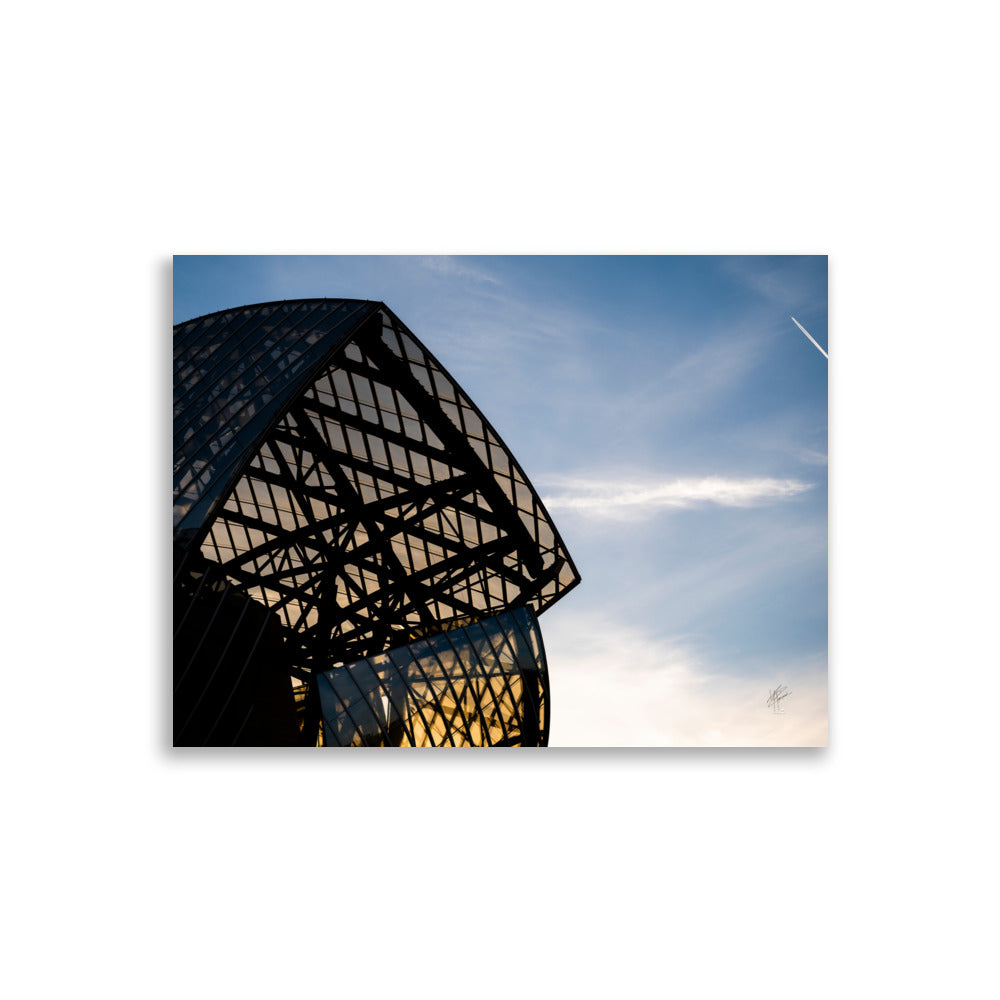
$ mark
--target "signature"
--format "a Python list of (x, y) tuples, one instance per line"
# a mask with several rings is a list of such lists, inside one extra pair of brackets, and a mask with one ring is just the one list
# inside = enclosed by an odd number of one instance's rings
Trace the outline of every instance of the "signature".
[(791, 692), (783, 685), (779, 685), (774, 689), (769, 691), (769, 697), (766, 703), (768, 707), (770, 707), (774, 713), (779, 714), (783, 713), (784, 709), (781, 703), (783, 699), (788, 697)]

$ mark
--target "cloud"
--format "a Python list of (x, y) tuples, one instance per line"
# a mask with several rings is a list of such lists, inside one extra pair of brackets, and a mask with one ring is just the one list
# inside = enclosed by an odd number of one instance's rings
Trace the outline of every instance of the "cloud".
[(687, 478), (641, 483), (616, 480), (572, 479), (548, 480), (564, 491), (542, 497), (547, 510), (573, 510), (588, 516), (624, 519), (647, 517), (664, 508), (680, 509), (709, 505), (732, 507), (748, 507), (793, 497), (813, 488), (812, 484), (793, 479), (755, 478), (730, 478), (712, 476), (700, 478)]
[(795, 456), (804, 463), (814, 465), (826, 466), (828, 463), (828, 457), (826, 453), (815, 449), (801, 448), (794, 451)]
[(436, 273), (446, 277), (463, 279), (490, 284), (499, 285), (501, 281), (484, 270), (469, 265), (452, 256), (422, 256), (417, 259), (420, 265)]
[(807, 256), (799, 258), (795, 256), (787, 257), (745, 256), (720, 259), (722, 270), (738, 281), (745, 287), (766, 299), (787, 308), (794, 308), (812, 300), (816, 293), (816, 282), (813, 272), (814, 260)]
[[(715, 670), (682, 640), (660, 640), (641, 630), (587, 614), (558, 614), (554, 609), (545, 622), (545, 643), (552, 691), (553, 711), (550, 746), (642, 746), (709, 747), (826, 746), (828, 730), (825, 657), (778, 663), (768, 677), (741, 676)], [(766, 706), (769, 690), (783, 683), (792, 691), (778, 715)]]

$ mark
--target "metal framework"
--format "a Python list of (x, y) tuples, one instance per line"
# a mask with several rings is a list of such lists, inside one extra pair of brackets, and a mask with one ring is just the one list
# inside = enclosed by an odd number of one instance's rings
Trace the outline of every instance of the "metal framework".
[[(537, 649), (532, 668), (524, 656), (513, 657), (507, 693), (541, 684), (538, 698), (511, 697), (498, 726), (480, 712), (476, 724), (445, 710), (441, 686), (423, 681), (418, 702), (435, 693), (440, 710), (430, 728), (407, 717), (409, 745), (546, 743), (547, 676), (534, 618), (579, 582), (579, 574), (536, 493), (497, 433), (440, 364), (383, 303), (324, 299), (245, 306), (175, 326), (175, 744), (306, 744), (372, 742), (376, 731), (332, 716), (331, 699), (360, 669), (357, 664), (402, 648), (414, 663), (422, 662), (412, 643), (442, 633), (465, 636), (465, 694), (446, 697), (465, 707), (469, 691), (490, 692), (467, 671), (483, 673), (482, 648), (461, 629), (495, 618), (505, 635), (518, 634), (522, 649)], [(377, 742), (392, 742), (403, 729), (377, 731)], [(379, 718), (379, 698), (368, 689), (373, 700), (364, 718)], [(497, 616), (518, 608), (516, 624)], [(543, 714), (526, 723), (525, 705)]]
[(548, 689), (546, 665), (536, 618), (528, 608), (520, 608), (330, 670), (318, 676), (325, 744), (343, 746), (497, 746), (546, 745), (548, 736)]

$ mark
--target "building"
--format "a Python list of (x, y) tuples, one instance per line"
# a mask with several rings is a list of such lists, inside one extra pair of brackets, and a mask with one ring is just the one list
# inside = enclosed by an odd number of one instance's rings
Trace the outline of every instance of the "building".
[(433, 356), (383, 303), (357, 300), (315, 299), (243, 306), (185, 322), (174, 328), (174, 745), (489, 745), (547, 745), (550, 714), (548, 675), (537, 617), (579, 582), (579, 573), (534, 489), (492, 426)]

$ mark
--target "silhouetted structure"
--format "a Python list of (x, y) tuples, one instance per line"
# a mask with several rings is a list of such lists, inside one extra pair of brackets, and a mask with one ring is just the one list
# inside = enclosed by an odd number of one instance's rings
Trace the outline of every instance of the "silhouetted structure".
[(579, 575), (535, 491), (498, 435), (450, 376), (382, 302), (320, 299), (244, 306), (175, 326), (174, 479), (174, 740), (177, 745), (546, 745), (549, 709), (547, 669), (536, 616), (579, 582)]

